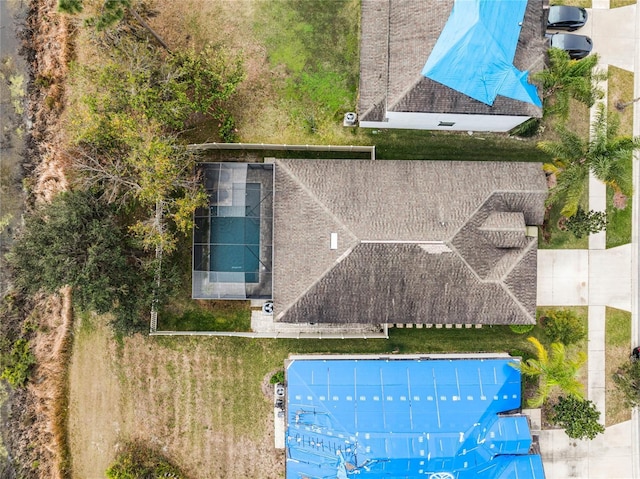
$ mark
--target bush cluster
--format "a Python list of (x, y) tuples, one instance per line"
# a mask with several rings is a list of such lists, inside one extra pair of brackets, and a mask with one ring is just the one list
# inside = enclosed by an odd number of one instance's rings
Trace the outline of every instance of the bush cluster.
[(577, 343), (586, 337), (587, 333), (583, 320), (575, 311), (567, 309), (559, 309), (548, 313), (546, 316), (540, 318), (540, 323), (551, 342), (561, 343), (567, 346)]
[(600, 412), (596, 409), (595, 404), (591, 401), (570, 395), (568, 396), (560, 396), (557, 403), (553, 407), (553, 412), (550, 419), (552, 423), (560, 426), (564, 428), (566, 433), (570, 438), (579, 439), (594, 439), (597, 434), (603, 433), (605, 429), (603, 425), (598, 422), (600, 418)]
[(150, 449), (139, 443), (130, 443), (125, 446), (123, 451), (119, 454), (114, 463), (106, 470), (105, 474), (108, 479), (134, 479), (157, 478), (187, 479), (187, 476), (182, 473), (177, 466), (173, 465), (170, 461), (157, 452)]

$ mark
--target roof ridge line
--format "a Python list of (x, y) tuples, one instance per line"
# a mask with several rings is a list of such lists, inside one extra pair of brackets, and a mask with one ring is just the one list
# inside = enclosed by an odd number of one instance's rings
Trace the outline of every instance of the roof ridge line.
[[(402, 92), (398, 96), (397, 100), (391, 104), (387, 104), (386, 111), (387, 112), (391, 110), (407, 96), (425, 77), (421, 75), (418, 75), (418, 79), (414, 82)], [(387, 94), (387, 100), (388, 98), (388, 92)]]
[(356, 243), (344, 251), (335, 262), (330, 265), (325, 271), (300, 294), (290, 302), (288, 306), (281, 312), (276, 315), (276, 321), (281, 318), (291, 309), (293, 305), (297, 304), (310, 290), (314, 286), (322, 279), (338, 264), (347, 256), (348, 256), (356, 245), (359, 244), (359, 239), (321, 200), (288, 168), (281, 159), (276, 159), (275, 163), (276, 168), (280, 168), (288, 175), (290, 179), (300, 187), (320, 208), (352, 237), (351, 243)]
[(296, 304), (309, 293), (310, 290), (326, 277), (327, 274), (335, 269), (335, 267), (341, 263), (345, 258), (349, 256), (356, 247), (361, 243), (357, 242), (345, 250), (322, 274), (318, 275), (317, 279), (310, 284), (307, 288), (292, 301), (288, 307), (287, 307), (281, 312), (277, 314), (276, 319), (277, 320), (281, 318)]
[(508, 275), (512, 273), (515, 267), (520, 264), (520, 262), (524, 257), (531, 249), (533, 244), (537, 243), (537, 239), (536, 241), (531, 240), (526, 247), (523, 247), (520, 253), (515, 260), (507, 270), (500, 278), (500, 282), (502, 282), (506, 279)]
[[(522, 253), (518, 256), (518, 261), (514, 263), (507, 273), (500, 279), (499, 283), (502, 287), (512, 299), (514, 302), (525, 314), (527, 316), (534, 320), (534, 325), (537, 321), (537, 317), (531, 317), (531, 315), (524, 306), (514, 294), (505, 282), (508, 276), (508, 275), (512, 273), (515, 266), (520, 264), (520, 260), (536, 245), (537, 247), (537, 240), (532, 240), (527, 247), (523, 249)], [(536, 282), (537, 280), (537, 273), (536, 275)], [(536, 292), (537, 290), (537, 283), (536, 285)]]
[(330, 217), (350, 234), (355, 241), (359, 241), (358, 236), (337, 216), (309, 189), (307, 185), (302, 182), (298, 177), (294, 175), (292, 171), (283, 164), (284, 160), (276, 159), (276, 166), (283, 168), (292, 180), (299, 185), (300, 188), (324, 210)]
[[(531, 315), (504, 282), (502, 278), (499, 280), (490, 280), (481, 278), (454, 246), (451, 244), (448, 245), (452, 252), (456, 254), (457, 256), (474, 276), (477, 278), (480, 283), (487, 284), (491, 283), (499, 285), (500, 288), (507, 293), (514, 303), (526, 316), (531, 318)], [(532, 241), (527, 248), (524, 248), (524, 252), (528, 252), (535, 242)], [(515, 264), (520, 264), (516, 262)]]
[[(492, 190), (483, 201), (481, 201), (474, 211), (467, 215), (467, 219), (462, 223), (458, 229), (453, 232), (447, 241), (452, 243), (454, 239), (469, 222), (488, 201), (493, 195), (497, 193), (503, 191)], [(458, 252), (457, 254), (462, 257)]]
[(446, 244), (450, 249), (462, 262), (472, 274), (480, 283), (496, 283), (496, 280), (487, 280), (480, 277), (477, 273), (466, 260), (463, 256), (453, 244), (452, 242), (446, 242)]

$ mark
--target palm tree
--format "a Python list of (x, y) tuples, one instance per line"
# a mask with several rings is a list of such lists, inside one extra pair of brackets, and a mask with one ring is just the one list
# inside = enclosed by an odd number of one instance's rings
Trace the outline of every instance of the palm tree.
[(552, 48), (548, 50), (549, 58), (549, 67), (533, 75), (533, 80), (539, 82), (543, 89), (544, 114), (550, 114), (557, 113), (564, 119), (568, 118), (570, 98), (574, 98), (590, 107), (599, 99), (603, 97), (603, 92), (597, 88), (597, 81), (603, 78), (604, 74), (593, 71), (598, 61), (597, 55), (591, 55), (579, 60), (572, 60), (564, 50)]
[(552, 162), (544, 165), (545, 171), (557, 176), (557, 184), (551, 190), (547, 201), (549, 205), (562, 201), (564, 205), (561, 214), (566, 217), (574, 216), (587, 183), (589, 172), (619, 193), (629, 197), (632, 193), (632, 178), (624, 162), (635, 149), (640, 148), (640, 139), (626, 136), (618, 137), (619, 118), (612, 113), (607, 115), (604, 104), (600, 104), (592, 130), (591, 140), (585, 140), (562, 126), (557, 129), (560, 138), (557, 142), (543, 141), (538, 144), (539, 148), (547, 153), (553, 158)]
[(550, 354), (540, 342), (534, 337), (527, 338), (535, 347), (537, 359), (529, 359), (523, 362), (512, 364), (524, 374), (531, 377), (537, 377), (539, 381), (538, 389), (535, 396), (527, 402), (530, 407), (538, 407), (542, 405), (554, 389), (558, 388), (567, 394), (583, 398), (583, 386), (577, 378), (580, 369), (586, 363), (587, 357), (584, 352), (578, 352), (574, 358), (568, 358), (565, 347), (562, 343), (552, 343)]

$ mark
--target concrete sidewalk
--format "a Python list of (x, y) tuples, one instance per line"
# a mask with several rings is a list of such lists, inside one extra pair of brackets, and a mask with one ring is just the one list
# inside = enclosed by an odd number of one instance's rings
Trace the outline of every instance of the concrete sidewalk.
[[(605, 232), (589, 237), (589, 250), (540, 250), (538, 256), (538, 306), (586, 305), (589, 309), (588, 364), (588, 398), (595, 403), (604, 422), (605, 408), (605, 312), (607, 306), (632, 311), (632, 343), (638, 343), (640, 334), (638, 324), (638, 232), (640, 216), (638, 194), (633, 197), (633, 243), (607, 250)], [(540, 446), (547, 479), (581, 478), (598, 479), (640, 477), (640, 445), (637, 411), (632, 420), (609, 427), (604, 434), (591, 441), (570, 440), (562, 430), (541, 431)], [(589, 10), (589, 22), (577, 33), (591, 36), (595, 52), (600, 56), (600, 68), (606, 70), (610, 65), (636, 72), (640, 72), (640, 8), (634, 5), (609, 10), (609, 0), (593, 0), (593, 8)], [(589, 209), (606, 211), (606, 186), (591, 176), (589, 186)], [(640, 106), (637, 102), (634, 106), (634, 135), (640, 136)], [(634, 190), (638, 193), (640, 173), (636, 154), (634, 164)], [(640, 74), (634, 76), (634, 98), (640, 96)], [(591, 112), (592, 122), (596, 111), (595, 106)], [(607, 93), (606, 83), (600, 87)]]

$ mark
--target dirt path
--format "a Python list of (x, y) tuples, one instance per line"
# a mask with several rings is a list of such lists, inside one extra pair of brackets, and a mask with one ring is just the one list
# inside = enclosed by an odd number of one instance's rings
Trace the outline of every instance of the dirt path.
[(115, 346), (109, 330), (104, 326), (100, 326), (98, 321), (94, 321), (95, 325), (89, 324), (87, 320), (80, 320), (75, 329), (75, 339), (72, 358), (69, 368), (69, 446), (72, 459), (73, 477), (84, 478), (98, 478), (104, 476), (104, 472), (115, 456), (121, 421), (120, 410), (121, 387), (114, 366)]

